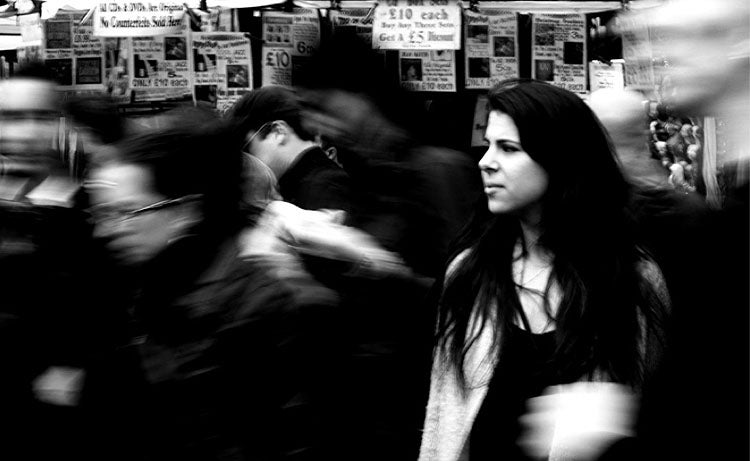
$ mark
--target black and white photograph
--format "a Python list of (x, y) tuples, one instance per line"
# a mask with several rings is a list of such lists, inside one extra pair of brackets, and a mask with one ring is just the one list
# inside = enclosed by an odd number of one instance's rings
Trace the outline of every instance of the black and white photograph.
[(183, 37), (165, 37), (164, 41), (165, 49), (165, 58), (167, 61), (174, 60), (188, 60), (187, 52), (187, 48), (186, 39)]
[(555, 36), (556, 28), (554, 24), (538, 23), (534, 26), (536, 27), (534, 37), (534, 45), (539, 46), (553, 46), (555, 43)]
[(215, 71), (216, 69), (217, 58), (216, 54), (210, 53), (203, 53), (198, 51), (194, 49), (193, 51), (194, 67), (194, 71), (199, 72), (211, 71)]
[(468, 76), (471, 78), (490, 78), (490, 62), (489, 58), (483, 57), (475, 57), (473, 58), (468, 58)]
[(226, 64), (227, 82), (227, 88), (247, 88), (249, 85), (248, 66), (246, 65)]
[(143, 55), (137, 53), (133, 53), (134, 61), (134, 66), (135, 78), (152, 78), (157, 76), (159, 69), (159, 61), (155, 59), (144, 59)]
[(510, 36), (493, 36), (493, 57), (515, 57), (515, 38)]
[(44, 62), (59, 85), (69, 86), (73, 84), (73, 64), (72, 59), (46, 59)]
[(400, 59), (401, 73), (401, 81), (405, 82), (418, 81), (422, 81), (422, 59), (402, 58)]
[(467, 29), (467, 38), (480, 43), (488, 43), (489, 37), (489, 31), (488, 33), (489, 25), (469, 25)]
[(544, 60), (538, 59), (534, 61), (535, 69), (535, 78), (539, 80), (551, 82), (554, 81), (554, 74), (555, 60)]
[(60, 21), (50, 20), (44, 23), (46, 50), (61, 49), (68, 49), (72, 48), (72, 38), (71, 23), (68, 21)]
[(83, 84), (101, 84), (103, 80), (102, 71), (102, 59), (98, 57), (85, 58), (79, 56), (76, 60), (76, 84), (80, 85)]
[(195, 85), (195, 96), (196, 100), (201, 101), (212, 103), (214, 106), (217, 101), (217, 85)]
[(564, 64), (584, 64), (584, 42), (563, 42), (563, 60)]

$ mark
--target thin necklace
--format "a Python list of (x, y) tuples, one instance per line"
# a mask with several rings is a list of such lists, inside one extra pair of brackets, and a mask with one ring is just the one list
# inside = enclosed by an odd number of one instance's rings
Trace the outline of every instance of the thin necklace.
[(551, 267), (551, 264), (544, 264), (538, 271), (534, 273), (534, 275), (527, 279), (525, 279), (526, 263), (525, 257), (522, 261), (522, 266), (520, 275), (519, 286), (525, 286), (534, 280)]

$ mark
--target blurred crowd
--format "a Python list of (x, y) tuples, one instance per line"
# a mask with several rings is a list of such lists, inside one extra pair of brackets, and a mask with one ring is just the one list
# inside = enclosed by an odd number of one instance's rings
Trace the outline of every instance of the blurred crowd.
[[(748, 118), (750, 114), (750, 11), (743, 1), (702, 2), (678, 0), (662, 6), (649, 25), (672, 33), (670, 89), (656, 105), (634, 91), (599, 90), (587, 101), (546, 83), (522, 79), (501, 82), (488, 92), (487, 149), (479, 160), (456, 148), (449, 121), (440, 125), (417, 99), (395, 87), (370, 45), (336, 37), (313, 58), (310, 76), (297, 87), (265, 86), (247, 93), (223, 116), (200, 107), (169, 110), (147, 128), (127, 118), (104, 95), (61, 97), (45, 65), (30, 63), (0, 84), (0, 357), (1, 458), (6, 459), (213, 460), (511, 460), (747, 459), (749, 447), (748, 396)], [(723, 117), (722, 133), (732, 151), (723, 169), (726, 200), (719, 206), (707, 203), (704, 122), (706, 116)]]

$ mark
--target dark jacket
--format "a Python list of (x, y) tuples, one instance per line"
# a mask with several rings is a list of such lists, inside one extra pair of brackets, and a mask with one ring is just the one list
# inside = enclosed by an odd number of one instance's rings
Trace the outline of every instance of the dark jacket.
[(312, 147), (301, 154), (290, 168), (279, 179), (280, 193), (284, 200), (304, 209), (315, 210), (323, 208), (344, 210), (348, 213), (352, 211), (352, 191), (350, 179), (347, 173), (327, 156), (320, 147)]
[(136, 342), (147, 383), (143, 420), (149, 427), (143, 433), (155, 435), (144, 443), (148, 459), (213, 460), (295, 460), (318, 459), (316, 432), (320, 427), (315, 400), (315, 383), (310, 379), (321, 356), (313, 339), (322, 321), (336, 303), (336, 296), (316, 283), (292, 261), (267, 257), (239, 258), (235, 239), (214, 245), (187, 238), (174, 244), (149, 266), (145, 286), (135, 309), (141, 335)]

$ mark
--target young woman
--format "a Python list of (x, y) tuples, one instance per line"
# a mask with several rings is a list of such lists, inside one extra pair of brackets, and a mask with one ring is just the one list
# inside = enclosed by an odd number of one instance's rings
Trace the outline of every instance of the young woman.
[[(490, 147), (479, 163), (486, 192), (475, 217), (460, 238), (443, 283), (430, 392), (420, 455), (421, 460), (525, 459), (528, 455), (553, 459), (579, 459), (592, 456), (591, 447), (603, 445), (593, 434), (602, 431), (626, 433), (628, 423), (621, 410), (632, 390), (636, 392), (651, 369), (660, 349), (662, 317), (668, 302), (660, 271), (633, 239), (627, 208), (629, 192), (605, 129), (584, 102), (573, 93), (538, 81), (512, 80), (491, 89), (486, 139)], [(582, 391), (599, 403), (583, 425), (584, 430), (545, 416), (562, 414), (562, 402), (572, 401), (572, 391)], [(556, 399), (539, 400), (552, 386), (569, 392)], [(546, 413), (526, 414), (526, 406), (546, 408)], [(586, 419), (585, 408), (579, 407), (576, 416)], [(546, 423), (553, 425), (546, 435), (543, 430)], [(576, 435), (564, 441), (563, 433)]]

